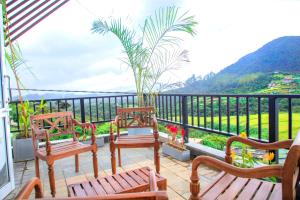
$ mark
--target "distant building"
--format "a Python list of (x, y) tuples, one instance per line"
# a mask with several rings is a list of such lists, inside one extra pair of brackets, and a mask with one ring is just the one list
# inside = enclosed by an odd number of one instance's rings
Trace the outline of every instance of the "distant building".
[(285, 77), (282, 81), (285, 83), (292, 83), (293, 82), (293, 78), (289, 77)]
[(274, 82), (272, 82), (268, 84), (268, 88), (273, 88), (277, 86), (278, 85)]

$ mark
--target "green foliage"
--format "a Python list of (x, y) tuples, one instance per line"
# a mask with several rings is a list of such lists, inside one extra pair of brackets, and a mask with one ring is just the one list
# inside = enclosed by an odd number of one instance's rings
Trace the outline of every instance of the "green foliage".
[(124, 25), (123, 19), (97, 20), (93, 23), (92, 31), (104, 35), (108, 33), (114, 34), (120, 41), (124, 49), (126, 56), (123, 60), (132, 70), (135, 80), (136, 89), (138, 97), (138, 102), (139, 106), (144, 105), (144, 93), (153, 94), (155, 86), (157, 86), (160, 77), (166, 72), (177, 68), (180, 63), (187, 61), (187, 51), (180, 48), (181, 38), (175, 35), (176, 32), (183, 32), (191, 35), (195, 35), (194, 27), (198, 23), (194, 20), (194, 16), (187, 16), (187, 12), (182, 14), (179, 13), (179, 9), (175, 7), (167, 7), (167, 8), (156, 11), (153, 16), (147, 17), (139, 32), (131, 29)]
[(22, 115), (19, 116), (19, 122), (21, 131), (19, 137), (26, 138), (30, 137), (30, 116), (32, 115), (39, 114), (43, 111), (41, 110), (46, 110), (47, 106), (43, 98), (40, 103), (39, 103), (36, 111), (35, 112), (32, 106), (31, 106), (29, 101), (26, 101), (22, 103), (24, 104), (19, 104), (19, 110), (22, 110)]

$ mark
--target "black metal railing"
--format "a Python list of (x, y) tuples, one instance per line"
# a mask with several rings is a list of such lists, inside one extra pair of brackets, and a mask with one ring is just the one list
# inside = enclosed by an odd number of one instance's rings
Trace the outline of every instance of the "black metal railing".
[[(210, 94), (206, 95), (184, 94), (160, 94), (155, 97), (156, 114), (159, 121), (170, 123), (174, 123), (183, 126), (188, 133), (188, 128), (192, 128), (204, 131), (228, 136), (235, 135), (245, 132), (247, 136), (257, 141), (272, 142), (284, 139), (293, 138), (300, 127), (300, 95), (228, 95)], [(72, 111), (75, 118), (83, 122), (88, 121), (95, 123), (99, 123), (111, 121), (116, 114), (116, 107), (137, 107), (137, 98), (134, 94), (124, 95), (119, 94), (118, 95), (87, 97), (82, 97), (58, 99), (45, 99), (48, 108), (47, 112)], [(20, 131), (18, 101), (10, 102), (11, 110), (12, 132), (16, 132)], [(35, 110), (40, 100), (29, 101)], [(186, 138), (187, 141), (189, 136), (187, 133)]]

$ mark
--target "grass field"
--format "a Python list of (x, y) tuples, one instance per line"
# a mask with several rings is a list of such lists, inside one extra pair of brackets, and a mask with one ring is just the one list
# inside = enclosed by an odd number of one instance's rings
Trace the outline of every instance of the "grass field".
[[(278, 123), (279, 131), (279, 140), (283, 140), (288, 139), (288, 113), (286, 112), (280, 112), (279, 115), (279, 125)], [(258, 138), (258, 115), (256, 114), (251, 114), (249, 118), (249, 122), (250, 136), (254, 138)], [(264, 139), (268, 139), (269, 131), (269, 122), (268, 117), (269, 117), (267, 113), (261, 115), (261, 124), (262, 136), (260, 136)], [(292, 118), (292, 136), (295, 137), (297, 132), (300, 128), (300, 113), (293, 113)], [(236, 133), (237, 121), (237, 120), (236, 116), (230, 116), (230, 132), (232, 133)], [(239, 118), (239, 122), (240, 132), (245, 132), (246, 128), (246, 115), (241, 115)], [(222, 120), (222, 130), (226, 132), (227, 130), (227, 117), (223, 115)], [(213, 119), (214, 123), (214, 129), (218, 130), (219, 128), (219, 118), (215, 116)], [(211, 117), (207, 117), (206, 119), (206, 123), (208, 128), (211, 128)], [(204, 127), (204, 117), (200, 117), (199, 121), (201, 127)], [(198, 126), (198, 121), (197, 117), (194, 117), (194, 126)], [(189, 124), (193, 125), (192, 124), (192, 117), (189, 117)]]

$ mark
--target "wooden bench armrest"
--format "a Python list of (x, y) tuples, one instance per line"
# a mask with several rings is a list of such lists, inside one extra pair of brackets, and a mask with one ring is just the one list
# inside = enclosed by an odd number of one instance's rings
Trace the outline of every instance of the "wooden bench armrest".
[(266, 150), (271, 150), (286, 149), (290, 148), (293, 142), (293, 140), (288, 140), (280, 141), (272, 143), (266, 143), (258, 142), (250, 139), (239, 137), (241, 136), (233, 136), (229, 138), (226, 143), (226, 152), (225, 161), (228, 163), (232, 163), (231, 152), (231, 144), (235, 141), (237, 141), (253, 147), (257, 149)]
[(39, 178), (35, 177), (26, 183), (26, 184), (21, 190), (18, 195), (17, 194), (16, 200), (20, 200), (29, 199), (30, 196), (34, 188), (35, 192), (35, 198), (41, 198), (43, 197), (42, 188), (41, 182)]
[(225, 162), (209, 156), (199, 156), (193, 160), (192, 167), (192, 173), (191, 180), (195, 178), (193, 177), (198, 177), (197, 170), (197, 169), (201, 163), (209, 167), (211, 167), (239, 177), (246, 178), (264, 178), (274, 176), (278, 177), (282, 177), (283, 167), (284, 166), (278, 165), (272, 165), (264, 166), (253, 168), (240, 168)]

